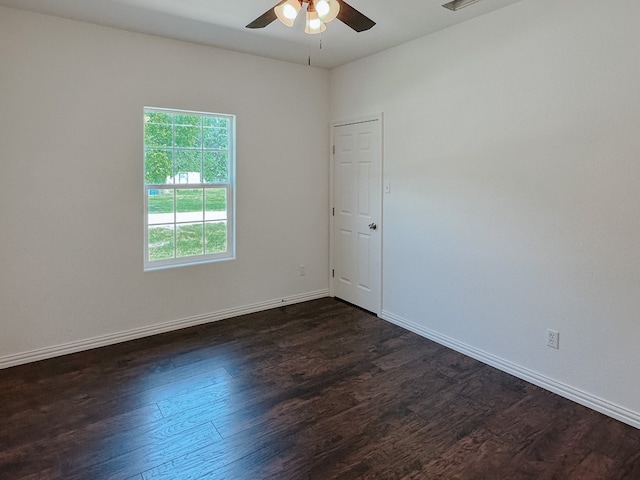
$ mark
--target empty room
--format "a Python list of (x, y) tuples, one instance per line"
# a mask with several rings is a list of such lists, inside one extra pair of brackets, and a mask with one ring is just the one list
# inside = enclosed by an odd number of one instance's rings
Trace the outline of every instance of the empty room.
[(400, 2), (377, 0), (163, 0), (0, 0), (0, 443), (0, 480), (71, 479), (640, 479), (640, 109), (640, 3), (632, 0), (407, 0)]

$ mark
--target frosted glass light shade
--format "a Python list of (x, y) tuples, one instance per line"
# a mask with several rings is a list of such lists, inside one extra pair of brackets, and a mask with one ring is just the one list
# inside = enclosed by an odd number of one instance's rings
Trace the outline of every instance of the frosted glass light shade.
[(287, 1), (274, 7), (274, 11), (278, 19), (284, 24), (289, 27), (292, 27), (302, 6), (300, 0), (287, 0)]
[(319, 17), (317, 11), (309, 11), (310, 9), (307, 10), (306, 20), (305, 33), (310, 34), (318, 34), (326, 30), (326, 26), (323, 21)]
[(336, 18), (340, 10), (340, 4), (335, 0), (317, 0), (313, 3), (315, 4), (315, 8), (321, 21), (325, 23), (329, 23), (331, 21)]

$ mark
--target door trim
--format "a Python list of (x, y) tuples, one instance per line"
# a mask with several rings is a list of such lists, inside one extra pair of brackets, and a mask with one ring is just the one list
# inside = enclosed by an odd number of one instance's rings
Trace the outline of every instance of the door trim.
[(384, 182), (383, 172), (384, 158), (384, 114), (381, 112), (374, 114), (356, 117), (331, 123), (330, 136), (329, 163), (330, 163), (329, 216), (329, 289), (330, 296), (335, 298), (334, 278), (332, 273), (334, 266), (334, 253), (335, 249), (334, 240), (334, 218), (333, 211), (334, 205), (335, 157), (334, 153), (335, 139), (335, 128), (342, 126), (379, 121), (381, 134), (380, 143), (380, 153), (379, 174), (380, 182), (379, 209), (380, 213), (379, 226), (380, 231), (379, 270), (379, 297), (377, 300), (377, 311), (373, 312), (379, 317), (383, 309), (383, 291), (384, 287), (383, 266), (384, 230), (383, 188)]

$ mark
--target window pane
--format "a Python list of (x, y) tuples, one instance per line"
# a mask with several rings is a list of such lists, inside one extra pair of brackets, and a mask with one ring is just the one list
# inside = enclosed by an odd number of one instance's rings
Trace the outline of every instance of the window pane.
[(227, 221), (220, 221), (218, 222), (209, 222), (205, 224), (205, 232), (206, 254), (222, 253), (227, 251)]
[(227, 150), (229, 141), (228, 130), (226, 127), (205, 127), (203, 132), (204, 140), (204, 148), (208, 149)]
[(174, 225), (163, 225), (161, 226), (157, 226), (149, 227), (148, 232), (148, 249), (149, 261), (170, 259), (174, 258)]
[(173, 143), (173, 133), (172, 129), (173, 115), (166, 113), (145, 111), (145, 145), (155, 147), (171, 147)]
[(148, 184), (159, 184), (172, 183), (171, 179), (173, 170), (172, 151), (165, 149), (153, 149), (147, 148), (145, 151), (145, 182)]
[(193, 150), (177, 149), (174, 156), (175, 160), (175, 166), (173, 183), (179, 184), (194, 183), (201, 183), (202, 161), (202, 152), (198, 150)]
[(190, 115), (175, 115), (174, 146), (179, 147), (199, 148), (202, 144), (202, 120), (200, 116)]
[(210, 188), (205, 190), (205, 221), (218, 220), (227, 220), (227, 192), (226, 188), (216, 188), (212, 189)]
[(204, 127), (218, 127), (226, 129), (230, 128), (229, 127), (229, 119), (225, 117), (210, 116), (206, 116), (202, 118)]
[(176, 126), (193, 126), (200, 127), (202, 124), (202, 118), (204, 118), (199, 115), (181, 114), (175, 114), (174, 119)]
[(176, 226), (176, 257), (184, 257), (188, 256), (201, 255), (204, 253), (203, 238), (203, 223), (195, 223), (193, 224), (184, 224)]
[(176, 222), (184, 222), (203, 221), (203, 189), (178, 189), (176, 192)]
[(229, 180), (229, 171), (228, 152), (204, 152), (204, 162), (203, 166), (204, 180), (205, 183), (227, 183)]
[(148, 189), (148, 224), (162, 224), (174, 222), (174, 190), (170, 189)]

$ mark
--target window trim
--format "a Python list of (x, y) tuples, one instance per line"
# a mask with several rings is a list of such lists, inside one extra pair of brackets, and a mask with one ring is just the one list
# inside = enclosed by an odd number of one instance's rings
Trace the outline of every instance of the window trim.
[[(144, 271), (149, 271), (232, 260), (236, 259), (236, 247), (235, 243), (236, 231), (236, 208), (236, 116), (232, 114), (227, 114), (144, 106), (143, 111), (143, 160), (142, 165), (143, 173), (144, 239)], [(146, 184), (146, 151), (147, 147), (145, 135), (146, 131), (145, 117), (148, 112), (154, 112), (174, 114), (195, 115), (202, 117), (210, 117), (225, 118), (229, 120), (229, 127), (228, 131), (229, 141), (228, 160), (229, 164), (228, 183), (174, 183)], [(159, 260), (149, 260), (149, 218), (148, 214), (149, 202), (149, 190), (166, 190), (203, 189), (203, 194), (208, 189), (222, 189), (226, 189), (227, 252), (178, 257)], [(173, 222), (174, 226), (193, 222), (180, 221), (176, 218), (178, 213), (175, 208), (176, 196), (174, 196)], [(206, 207), (203, 198), (203, 222), (194, 222), (205, 224), (204, 212)]]

